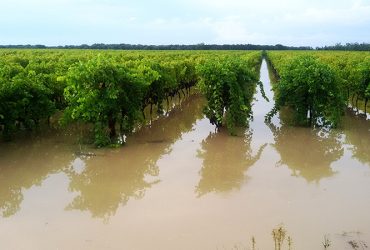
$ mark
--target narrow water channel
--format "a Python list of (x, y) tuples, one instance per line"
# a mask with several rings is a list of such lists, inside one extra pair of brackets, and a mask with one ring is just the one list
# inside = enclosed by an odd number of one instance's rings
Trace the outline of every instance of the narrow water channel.
[[(224, 131), (215, 132), (214, 128), (202, 114), (204, 98), (194, 95), (172, 110), (168, 116), (159, 119), (128, 138), (125, 146), (118, 149), (93, 149), (86, 146), (81, 150), (90, 154), (82, 154), (74, 136), (52, 133), (15, 142), (0, 144), (0, 249), (252, 249), (251, 237), (256, 239), (256, 249), (274, 249), (272, 230), (282, 225), (293, 241), (293, 249), (308, 250), (321, 249), (325, 236), (331, 241), (331, 249), (353, 249), (354, 244), (370, 246), (370, 122), (347, 113), (341, 129), (327, 132), (289, 126), (284, 121), (284, 114), (275, 117), (271, 125), (264, 124), (264, 115), (273, 107), (273, 97), (267, 64), (263, 61), (261, 69), (261, 79), (270, 102), (266, 102), (257, 90), (253, 107), (254, 119), (242, 135), (235, 137), (230, 136)], [(285, 241), (283, 249), (288, 249)]]

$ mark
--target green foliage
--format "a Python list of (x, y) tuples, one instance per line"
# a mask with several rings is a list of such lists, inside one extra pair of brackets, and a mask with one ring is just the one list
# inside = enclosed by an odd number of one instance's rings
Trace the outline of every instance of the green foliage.
[(66, 69), (61, 67), (63, 67), (63, 62), (59, 62), (55, 60), (49, 59), (40, 60), (34, 59), (35, 60), (30, 60), (25, 69), (28, 72), (34, 72), (37, 76), (39, 82), (47, 88), (50, 92), (50, 98), (55, 104), (56, 108), (60, 110), (65, 109), (65, 104), (63, 96), (64, 88), (67, 87), (63, 77), (66, 73)]
[(339, 79), (337, 80), (342, 90), (342, 95), (346, 97), (348, 105), (350, 100), (352, 101), (352, 108), (356, 108), (358, 111), (358, 100), (363, 100), (365, 103), (365, 112), (366, 110), (366, 104), (369, 98), (366, 96), (367, 90), (366, 71), (369, 71), (370, 52), (366, 52), (322, 51), (319, 52), (315, 51), (270, 51), (268, 54), (268, 59), (272, 64), (276, 74), (279, 75), (284, 69), (285, 65), (295, 57), (299, 55), (309, 55), (314, 56), (324, 63), (332, 68), (338, 75)]
[(9, 70), (9, 64), (3, 68), (0, 68), (2, 75), (0, 78), (0, 124), (3, 128), (3, 135), (6, 140), (10, 139), (15, 131), (22, 129), (32, 129), (38, 125), (41, 120), (47, 118), (55, 112), (55, 105), (50, 99), (51, 91), (47, 88), (34, 71), (27, 71), (17, 66), (12, 69), (14, 70)]
[(247, 120), (251, 115), (251, 104), (257, 80), (257, 74), (249, 68), (247, 62), (236, 58), (222, 58), (221, 60), (217, 59), (209, 60), (202, 64), (198, 65), (197, 69), (201, 80), (199, 83), (199, 87), (207, 99), (207, 105), (205, 109), (205, 113), (212, 123), (219, 127), (226, 125), (229, 131), (233, 134), (236, 126), (244, 126), (247, 124)]
[(247, 119), (250, 115), (250, 105), (255, 86), (249, 82), (255, 81), (259, 67), (261, 56), (261, 52), (228, 51), (123, 51), (55, 50), (0, 50), (0, 135), (10, 138), (19, 129), (33, 129), (42, 121), (47, 121), (58, 110), (63, 111), (64, 115), (62, 121), (66, 123), (77, 121), (93, 125), (94, 141), (97, 146), (116, 145), (118, 134), (116, 130), (120, 129), (121, 135), (130, 133), (142, 121), (144, 107), (155, 105), (160, 113), (163, 109), (162, 104), (173, 97), (189, 94), (190, 88), (196, 84), (200, 77), (197, 67), (208, 61), (218, 61), (221, 68), (225, 67), (222, 81), (224, 109), (228, 111), (218, 118), (232, 131), (235, 126), (245, 125)]
[[(207, 98), (205, 113), (212, 123), (218, 126), (226, 126), (231, 133), (235, 133), (235, 127), (246, 125), (251, 115), (251, 104), (256, 85), (257, 81), (261, 58), (261, 52), (229, 51), (106, 51), (73, 50), (0, 50), (0, 134), (8, 139), (19, 130), (36, 128), (39, 123), (47, 121), (58, 110), (64, 111), (64, 122), (80, 121), (94, 125), (95, 145), (102, 146), (116, 143), (116, 128), (120, 128), (120, 133), (129, 134), (141, 121), (144, 108), (154, 104), (160, 113), (163, 109), (162, 104), (177, 95), (189, 93), (191, 87), (199, 82), (198, 86)], [(268, 116), (268, 119), (283, 106), (290, 106), (294, 111), (296, 123), (302, 125), (338, 124), (343, 105), (343, 96), (355, 98), (367, 102), (370, 97), (369, 74), (369, 52), (359, 52), (275, 51), (266, 53), (276, 72), (282, 77), (282, 81), (276, 85), (277, 104)], [(301, 59), (295, 59), (297, 55), (303, 55)], [(315, 59), (303, 56), (314, 55)], [(311, 113), (309, 120), (306, 113)]]
[(369, 99), (370, 97), (370, 59), (360, 64), (359, 71), (360, 76), (359, 79), (357, 90), (357, 94), (363, 99)]
[(163, 110), (162, 109), (162, 104), (165, 99), (169, 96), (173, 96), (178, 90), (178, 86), (177, 82), (175, 69), (174, 65), (170, 62), (166, 62), (146, 61), (145, 64), (149, 66), (149, 67), (157, 72), (157, 76), (151, 83), (146, 90), (145, 99), (143, 105), (143, 109), (147, 104), (153, 105), (157, 105), (159, 111)]
[(115, 142), (116, 132), (116, 123), (118, 122), (123, 133), (131, 132), (135, 124), (141, 117), (141, 104), (144, 94), (144, 90), (147, 83), (139, 76), (146, 73), (144, 71), (136, 72), (123, 64), (118, 64), (112, 60), (102, 56), (98, 56), (84, 63), (80, 63), (69, 69), (67, 77), (67, 86), (65, 90), (65, 98), (68, 103), (65, 119), (80, 120), (85, 122), (94, 124), (95, 144), (98, 146), (104, 146)]
[(334, 70), (328, 66), (312, 56), (304, 55), (291, 59), (279, 73), (281, 80), (274, 86), (276, 99), (275, 107), (266, 117), (268, 121), (282, 106), (287, 106), (293, 109), (295, 124), (305, 126), (328, 125), (336, 126), (340, 120), (345, 104), (345, 100), (343, 97), (343, 92), (338, 83), (338, 78)]

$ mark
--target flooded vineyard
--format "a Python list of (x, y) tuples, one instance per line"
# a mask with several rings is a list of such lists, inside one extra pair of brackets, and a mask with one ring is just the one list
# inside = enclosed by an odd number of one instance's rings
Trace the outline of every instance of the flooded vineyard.
[[(40, 136), (0, 144), (0, 249), (252, 249), (255, 240), (255, 249), (274, 249), (273, 229), (281, 227), (286, 230), (285, 237), (292, 240), (292, 249), (307, 250), (322, 249), (326, 238), (330, 243), (329, 249), (364, 249), (370, 247), (370, 121), (348, 112), (340, 129), (329, 131), (321, 131), (300, 127), (291, 127), (285, 122), (283, 113), (273, 119), (270, 125), (264, 124), (264, 116), (274, 106), (267, 63), (263, 60), (260, 77), (270, 102), (266, 102), (258, 91), (255, 96), (253, 111), (254, 118), (247, 129), (236, 136), (229, 136), (227, 131), (216, 131), (202, 113), (205, 101), (200, 95), (193, 95), (171, 110), (168, 116), (160, 118), (128, 137), (126, 145), (116, 149), (96, 149), (76, 143), (76, 136), (59, 133), (47, 133)], [(288, 241), (284, 241), (282, 249), (288, 249)]]

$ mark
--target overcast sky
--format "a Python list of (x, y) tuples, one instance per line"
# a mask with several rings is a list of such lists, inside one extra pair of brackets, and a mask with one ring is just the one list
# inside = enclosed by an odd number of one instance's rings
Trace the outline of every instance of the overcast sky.
[(0, 0), (0, 44), (38, 44), (53, 45), (107, 43), (153, 44), (194, 44), (199, 43), (214, 44), (235, 44), (239, 43), (266, 44), (303, 45), (313, 46), (332, 45), (336, 43), (359, 42), (370, 42), (370, 0), (218, 0), (158, 0), (154, 1), (126, 0)]

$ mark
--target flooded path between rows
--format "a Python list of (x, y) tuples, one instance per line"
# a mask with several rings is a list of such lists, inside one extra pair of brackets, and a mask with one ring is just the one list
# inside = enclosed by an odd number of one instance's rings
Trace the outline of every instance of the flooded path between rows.
[[(282, 225), (293, 241), (293, 249), (308, 250), (323, 249), (324, 236), (330, 240), (331, 246), (327, 249), (364, 249), (370, 245), (370, 122), (347, 113), (342, 128), (330, 132), (316, 131), (306, 128), (291, 127), (277, 116), (269, 127), (264, 122), (264, 115), (271, 109), (273, 97), (267, 65), (264, 60), (261, 69), (261, 80), (271, 103), (266, 102), (257, 91), (253, 107), (254, 118), (249, 127), (241, 136), (231, 137), (224, 131), (215, 132), (215, 128), (202, 114), (204, 98), (194, 95), (172, 110), (168, 116), (159, 119), (128, 138), (125, 146), (118, 149), (96, 149), (83, 148), (90, 154), (77, 154), (81, 150), (75, 142), (75, 137), (52, 133), (18, 142), (0, 144), (0, 249), (252, 249), (251, 237), (255, 237), (256, 249), (274, 249), (272, 230)], [(282, 249), (289, 249), (285, 241)]]

